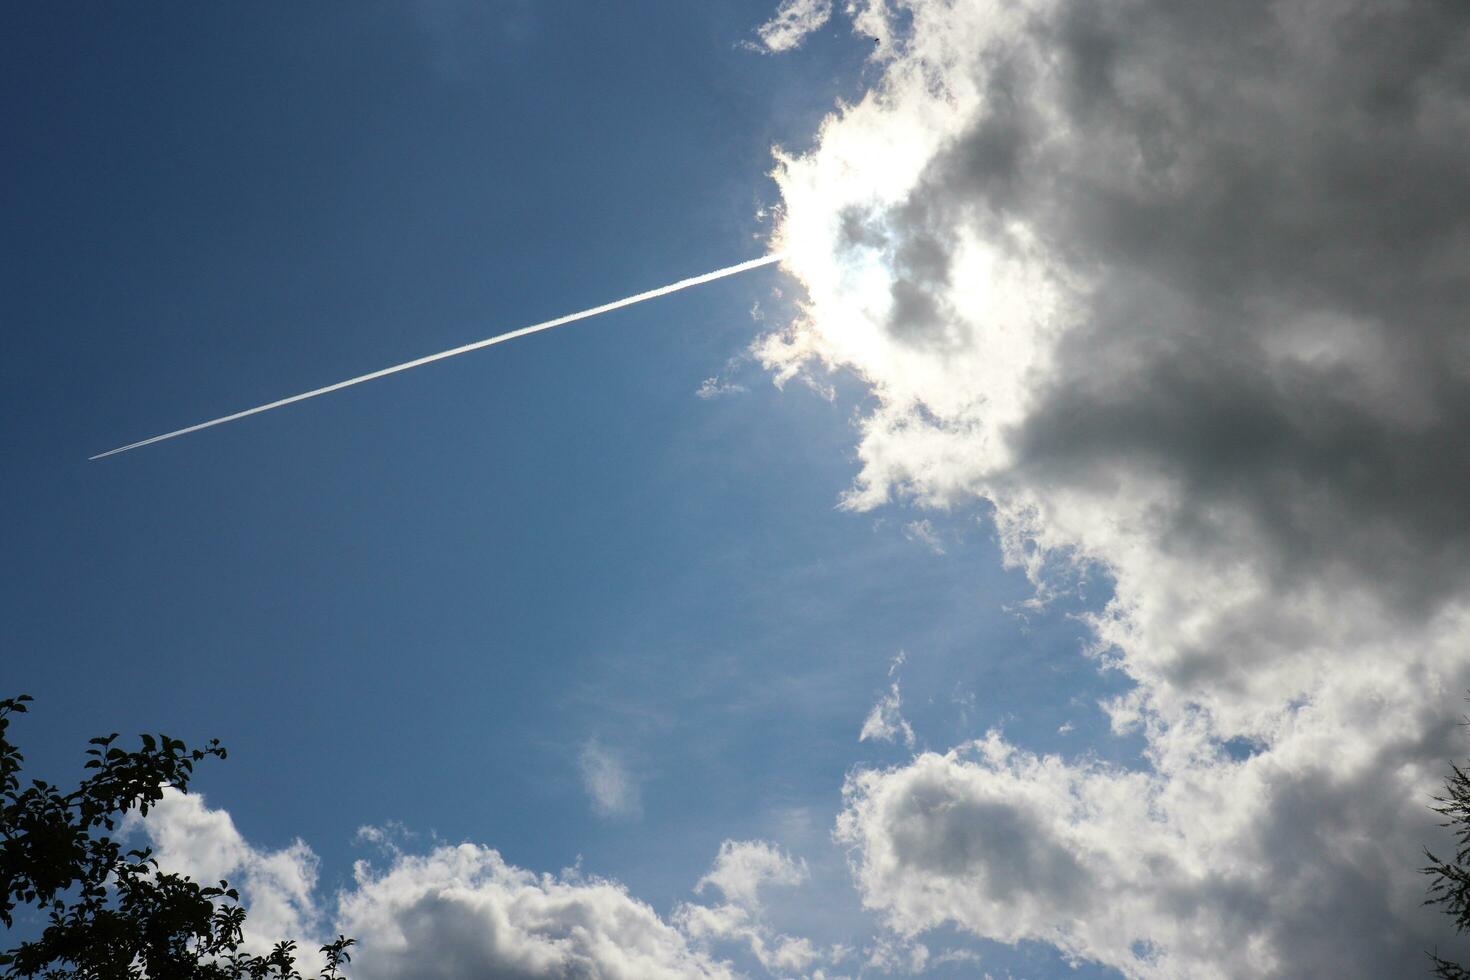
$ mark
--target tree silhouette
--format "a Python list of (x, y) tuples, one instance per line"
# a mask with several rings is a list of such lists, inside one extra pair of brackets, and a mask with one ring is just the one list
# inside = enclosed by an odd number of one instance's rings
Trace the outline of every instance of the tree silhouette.
[[(1432, 878), (1425, 904), (1442, 906), (1442, 911), (1454, 918), (1457, 931), (1463, 932), (1470, 928), (1470, 775), (1456, 765), (1451, 764), (1452, 773), (1445, 783), (1445, 796), (1434, 798), (1433, 810), (1447, 819), (1440, 825), (1453, 829), (1455, 841), (1455, 855), (1453, 861), (1442, 860), (1426, 848), (1425, 853), (1431, 863), (1421, 871)], [(1456, 963), (1443, 959), (1435, 953), (1430, 953), (1435, 975), (1443, 980), (1470, 980), (1470, 971)]]
[[(85, 777), (70, 793), (37, 779), (23, 789), (20, 775), (23, 758), (7, 734), (12, 716), (26, 712), (29, 695), (0, 701), (0, 922), (12, 930), (17, 906), (34, 907), (48, 918), (42, 934), (0, 954), (0, 977), (72, 980), (304, 980), (295, 965), (296, 943), (282, 940), (265, 956), (240, 951), (246, 911), (226, 881), (205, 887), (185, 876), (161, 872), (149, 848), (129, 850), (111, 835), (123, 817), (134, 810), (145, 816), (169, 786), (185, 793), (196, 763), (210, 757), (225, 759), (226, 751), (216, 739), (198, 749), (166, 736), (140, 735), (141, 748), (131, 752), (115, 745), (117, 734), (91, 739)], [(341, 937), (320, 949), (326, 958), (319, 980), (338, 980), (353, 940)]]

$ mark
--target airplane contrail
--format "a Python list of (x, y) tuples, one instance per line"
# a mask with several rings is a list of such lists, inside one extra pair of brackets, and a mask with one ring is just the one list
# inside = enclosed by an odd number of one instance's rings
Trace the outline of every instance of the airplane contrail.
[(421, 366), (598, 315), (777, 262), (784, 258), (784, 253), (773, 253), (765, 256), (692, 277), (595, 307), (524, 327), (485, 339), (422, 357), (315, 389), (129, 444), (91, 456), (88, 460), (96, 460), (251, 416)]

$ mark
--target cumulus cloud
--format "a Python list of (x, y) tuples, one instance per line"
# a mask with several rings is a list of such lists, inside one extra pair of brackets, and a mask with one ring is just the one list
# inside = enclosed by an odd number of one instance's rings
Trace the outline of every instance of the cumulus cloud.
[[(283, 939), (302, 939), (319, 934), (322, 912), (316, 900), (318, 858), (305, 843), (297, 839), (288, 847), (274, 851), (255, 848), (245, 840), (226, 811), (207, 808), (201, 794), (184, 794), (168, 787), (146, 818), (131, 813), (124, 826), (128, 832), (145, 834), (162, 871), (185, 875), (208, 885), (227, 878), (250, 910), (244, 942), (247, 951), (266, 952), (275, 941)], [(305, 940), (301, 946), (314, 950), (317, 945)]]
[(716, 907), (689, 903), (677, 909), (673, 920), (692, 940), (706, 944), (722, 942), (744, 944), (765, 969), (779, 976), (804, 973), (823, 957), (811, 940), (779, 933), (763, 920), (760, 890), (773, 886), (794, 887), (809, 881), (809, 871), (804, 860), (790, 858), (775, 844), (765, 841), (724, 841), (721, 845), (712, 869), (696, 883), (695, 892), (703, 895), (708, 885), (719, 891), (726, 901)]
[[(400, 826), (362, 828), (358, 839), (381, 848), (389, 863), (381, 872), (367, 862), (356, 863), (353, 884), (325, 903), (318, 892), (316, 855), (300, 840), (279, 851), (261, 850), (247, 843), (226, 811), (208, 808), (201, 796), (168, 790), (146, 818), (132, 818), (131, 827), (147, 834), (162, 867), (208, 883), (227, 876), (239, 889), (248, 911), (247, 948), (264, 951), (275, 939), (297, 938), (303, 950), (314, 950), (323, 937), (346, 933), (359, 941), (351, 975), (358, 980), (509, 978), (595, 977), (610, 980), (729, 980), (736, 975), (728, 963), (714, 958), (616, 882), (568, 871), (559, 875), (537, 874), (508, 864), (496, 850), (475, 845), (437, 846), (425, 854), (408, 854), (396, 844), (410, 835)], [(761, 961), (789, 971), (811, 961), (808, 943), (762, 932)], [(789, 879), (781, 865), (764, 866), (741, 846), (734, 846), (726, 864), (730, 881)], [(728, 870), (739, 865), (752, 869), (743, 875)]]
[(831, 0), (783, 0), (773, 17), (756, 30), (762, 47), (773, 53), (786, 51), (799, 47), (808, 35), (821, 28), (829, 21), (832, 13)]
[(401, 855), (386, 872), (378, 873), (365, 863), (358, 864), (354, 887), (339, 898), (339, 928), (361, 939), (352, 975), (360, 980), (413, 976), (434, 980), (468, 980), (481, 977), (532, 978), (590, 977), (609, 978), (731, 978), (730, 966), (690, 947), (681, 931), (664, 922), (650, 906), (633, 898), (616, 882), (570, 875), (539, 875), (510, 865), (493, 849), (463, 843), (456, 847), (440, 847), (425, 855)]
[(795, 886), (803, 883), (810, 877), (805, 861), (791, 858), (774, 844), (764, 841), (737, 841), (727, 840), (722, 843), (712, 868), (696, 885), (696, 893), (702, 893), (707, 886), (715, 886), (728, 902), (750, 909), (759, 908), (761, 888), (769, 886)]
[(1435, 832), (1422, 807), (1452, 754), (1459, 692), (1470, 669), (1470, 441), (1470, 344), (1462, 325), (1470, 290), (1470, 8), (1430, 0), (1068, 3), (1063, 0), (872, 0), (857, 11), (856, 27), (882, 39), (883, 77), (866, 97), (827, 119), (811, 152), (777, 160), (784, 208), (775, 244), (807, 294), (797, 319), (756, 347), (778, 381), (846, 369), (870, 385), (875, 407), (861, 420), (858, 477), (843, 504), (862, 511), (899, 498), (934, 508), (987, 500), (1009, 560), (1044, 584), (1047, 563), (1097, 569), (1113, 581), (1113, 599), (1092, 618), (1098, 658), (1136, 682), (1110, 709), (1115, 726), (1146, 735), (1145, 768), (1133, 773), (1032, 755), (1002, 741), (851, 777), (843, 822), (866, 902), (910, 933), (947, 923), (1004, 940), (1041, 939), (1134, 976), (1391, 976), (1446, 935), (1424, 909), (1413, 855)]
[(579, 755), (579, 770), (583, 785), (597, 813), (604, 816), (621, 817), (637, 816), (641, 811), (641, 799), (638, 784), (619, 755), (593, 738), (585, 743)]
[(787, 976), (806, 973), (821, 957), (821, 953), (809, 939), (779, 934), (760, 921), (750, 909), (729, 902), (715, 907), (690, 903), (681, 906), (675, 911), (674, 920), (682, 932), (694, 942), (704, 944), (732, 943), (744, 945), (762, 966), (774, 975)]

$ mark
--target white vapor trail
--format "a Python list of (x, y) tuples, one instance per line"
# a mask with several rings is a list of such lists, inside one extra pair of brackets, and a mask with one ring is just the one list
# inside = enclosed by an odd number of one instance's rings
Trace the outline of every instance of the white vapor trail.
[(89, 457), (96, 460), (268, 411), (424, 365), (602, 314), (777, 262), (784, 258), (784, 253), (774, 253), (676, 282), (595, 307), (524, 327), (485, 339), (422, 357), (315, 389), (129, 444)]

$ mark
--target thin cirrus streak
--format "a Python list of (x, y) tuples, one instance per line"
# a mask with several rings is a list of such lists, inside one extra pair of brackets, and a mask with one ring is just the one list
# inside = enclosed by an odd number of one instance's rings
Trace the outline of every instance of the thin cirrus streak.
[(778, 262), (784, 257), (784, 253), (773, 253), (643, 292), (592, 308), (573, 313), (405, 362), (332, 384), (132, 443), (91, 456), (89, 460), (97, 460), (299, 402), (431, 363), (484, 348), (660, 297), (692, 287)]

